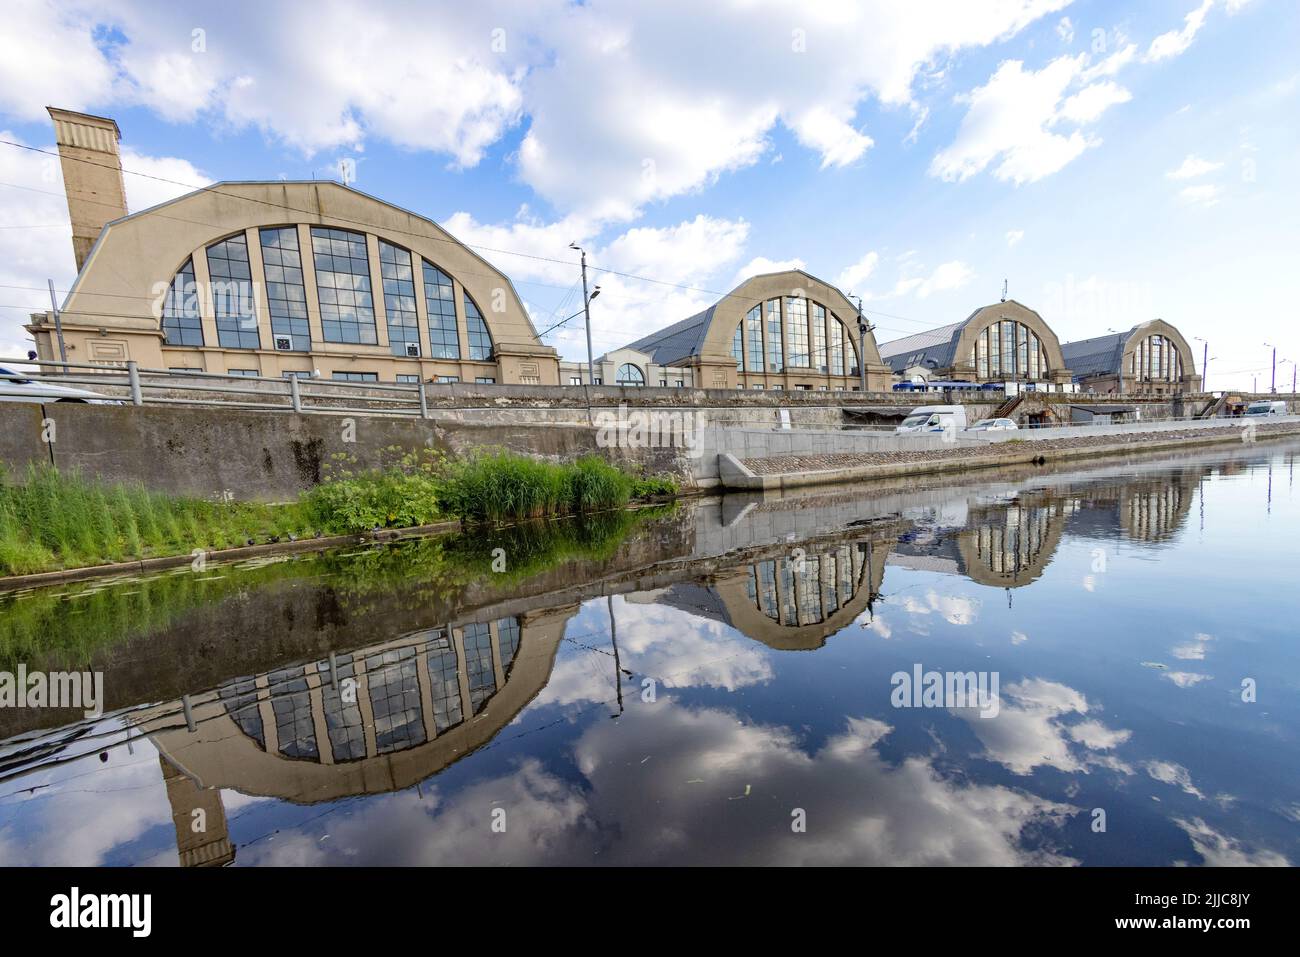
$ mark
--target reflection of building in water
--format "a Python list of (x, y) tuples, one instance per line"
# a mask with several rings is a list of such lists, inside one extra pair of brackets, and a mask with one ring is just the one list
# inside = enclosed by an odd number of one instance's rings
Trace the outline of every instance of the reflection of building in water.
[(1139, 543), (1158, 543), (1175, 535), (1189, 511), (1201, 473), (1189, 469), (1143, 481), (1129, 479), (1112, 484), (1090, 482), (1022, 492), (1011, 501), (998, 503), (970, 503), (965, 525), (956, 529), (919, 526), (900, 537), (890, 558), (891, 563), (917, 569), (964, 575), (979, 584), (1005, 588), (1025, 586), (1041, 576), (1054, 557), (1064, 532), (1095, 538), (1120, 538)]
[[(564, 629), (577, 606), (425, 630), (345, 654), (226, 682), (216, 690), (189, 697), (190, 722), (183, 702), (173, 702), (145, 712), (137, 721), (159, 750), (176, 826), (182, 864), (223, 864), (233, 859), (220, 798), (220, 788), (307, 804), (411, 787), (486, 743), (541, 690), (549, 676)], [(207, 828), (196, 831), (191, 824), (200, 809)]]
[(1195, 482), (1194, 478), (1190, 485), (1179, 482), (1160, 483), (1149, 486), (1126, 487), (1122, 489), (1120, 508), (1120, 521), (1126, 537), (1136, 541), (1151, 542), (1164, 541), (1172, 537), (1182, 525), (1190, 509)]
[(1140, 543), (1158, 543), (1171, 539), (1185, 522), (1204, 470), (1184, 469), (1149, 481), (1130, 480), (1112, 485), (1089, 485), (1076, 491), (1071, 499), (1075, 509), (1068, 526), (1072, 533), (1098, 538), (1121, 538)]
[(940, 572), (965, 576), (977, 583), (993, 587), (1010, 588), (1026, 585), (1040, 577), (1057, 550), (1069, 510), (1069, 504), (1036, 492), (1019, 495), (1014, 501), (997, 503), (969, 502), (963, 524), (956, 528), (917, 528), (900, 537), (890, 558), (891, 563), (918, 570)]
[(1015, 502), (1002, 507), (972, 510), (970, 526), (957, 534), (956, 543), (961, 571), (976, 583), (997, 587), (1021, 587), (1039, 578), (1052, 559), (1059, 544), (1065, 523), (1064, 503), (1023, 496)]
[(629, 596), (627, 601), (665, 604), (728, 624), (753, 639), (781, 650), (803, 650), (821, 647), (829, 637), (853, 622), (878, 594), (888, 551), (888, 543), (861, 540), (837, 544), (805, 544), (778, 555), (724, 570), (702, 583), (675, 584), (661, 590)]

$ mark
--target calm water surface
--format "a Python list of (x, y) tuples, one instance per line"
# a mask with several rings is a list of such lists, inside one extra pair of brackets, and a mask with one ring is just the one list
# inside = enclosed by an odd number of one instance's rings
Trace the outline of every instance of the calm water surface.
[[(1300, 862), (1300, 559), (1300, 498), (1293, 481), (1300, 445), (1291, 442), (1063, 471), (984, 473), (974, 482), (918, 480), (878, 489), (836, 488), (794, 497), (710, 499), (627, 520), (218, 566), (0, 596), (0, 670), (86, 668), (104, 672), (107, 711), (96, 721), (71, 712), (0, 710), (0, 864), (460, 864), (464, 863), (1283, 864)], [(891, 675), (924, 671), (985, 673), (999, 682), (996, 716), (957, 706), (894, 707)], [(490, 548), (505, 548), (507, 572), (490, 571)]]

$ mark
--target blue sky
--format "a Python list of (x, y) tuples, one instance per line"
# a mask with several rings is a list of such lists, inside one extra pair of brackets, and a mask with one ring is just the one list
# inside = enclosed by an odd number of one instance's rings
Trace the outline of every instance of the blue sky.
[[(1065, 341), (1161, 317), (1210, 342), (1210, 388), (1268, 386), (1270, 342), (1284, 359), (1300, 359), (1296, 318), (1300, 200), (1292, 175), (1300, 166), (1300, 13), (1284, 0), (1166, 0), (1137, 4), (1055, 0), (935, 0), (931, 4), (655, 3), (314, 4), (310, 23), (292, 4), (200, 6), (112, 2), (90, 5), (19, 0), (0, 27), (0, 138), (47, 149), (53, 144), (46, 104), (111, 115), (122, 127), (125, 168), (195, 185), (225, 179), (338, 178), (340, 159), (355, 163), (355, 187), (431, 217), (480, 250), (514, 279), (540, 329), (578, 309), (572, 240), (587, 246), (603, 293), (592, 309), (597, 352), (617, 346), (696, 311), (747, 274), (790, 262), (865, 298), (881, 342), (962, 317), (998, 297), (1005, 277), (1012, 296), (1041, 311)], [(0, 145), (0, 352), (24, 349), (24, 310), (43, 307), (46, 276), (65, 289), (72, 276), (71, 248), (57, 172), (39, 155)], [(127, 174), (133, 211), (184, 191), (180, 186)], [(586, 353), (577, 320), (546, 337), (569, 358)], [(1289, 390), (1293, 365), (1283, 364), (1277, 378)]]

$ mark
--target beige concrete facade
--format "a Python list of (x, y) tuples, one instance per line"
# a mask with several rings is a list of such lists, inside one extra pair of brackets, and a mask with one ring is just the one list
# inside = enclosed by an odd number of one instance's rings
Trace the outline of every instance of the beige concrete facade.
[[(596, 358), (593, 363), (597, 385), (668, 387), (694, 388), (694, 369), (689, 366), (662, 366), (656, 363), (651, 355), (624, 346)], [(560, 365), (560, 381), (562, 385), (591, 385), (588, 362), (583, 361), (571, 361), (561, 360)]]
[(119, 150), (120, 132), (115, 122), (110, 119), (49, 107), (48, 111), (54, 124), (72, 227), (74, 253), (77, 270), (81, 269), (104, 225), (128, 214)]
[[(520, 299), (507, 277), (432, 221), (335, 182), (223, 182), (130, 216), (113, 207), (112, 192), (121, 193), (115, 123), (54, 110), (80, 271), (60, 311), (69, 362), (114, 365), (133, 360), (142, 368), (279, 376), (288, 374), (395, 381), (456, 381), (558, 385), (558, 355), (541, 343)], [(282, 308), (273, 315), (268, 296), (284, 286), (274, 265), (264, 262), (264, 244), (273, 231), (295, 245), (301, 277), (294, 305), (310, 337), (281, 335), (287, 321)], [(40, 360), (59, 358), (52, 312), (33, 315), (29, 326)], [(345, 296), (344, 282), (361, 305), (347, 316), (358, 321), (331, 325), (328, 298)], [(331, 245), (352, 252), (341, 282), (334, 266), (324, 282), (318, 281), (316, 261), (332, 262)], [(192, 313), (187, 345), (164, 333), (163, 317), (177, 312)], [(454, 302), (455, 330), (431, 339), (430, 307), (450, 314)], [(231, 248), (247, 261), (247, 277), (212, 276), (212, 268), (243, 273), (243, 261), (228, 266)], [(402, 314), (410, 333), (391, 345), (389, 321)], [(474, 312), (481, 316), (491, 343), (474, 338)], [(381, 242), (397, 250), (398, 266), (381, 259)], [(347, 337), (330, 329), (357, 328), (362, 341), (332, 341)], [(436, 287), (426, 291), (424, 263), (435, 268)], [(339, 230), (333, 243), (318, 230)], [(112, 213), (97, 225), (95, 210)], [(420, 355), (405, 355), (408, 341)]]
[[(652, 355), (661, 365), (693, 368), (696, 388), (781, 390), (848, 391), (860, 389), (859, 352), (865, 349), (866, 391), (889, 391), (892, 371), (881, 361), (873, 333), (868, 329), (860, 346), (856, 308), (839, 289), (803, 271), (791, 270), (748, 278), (703, 313), (630, 344), (627, 348)], [(739, 361), (733, 351), (739, 329), (742, 354)], [(842, 349), (842, 365), (835, 357)]]
[(1086, 391), (1103, 394), (1142, 395), (1169, 395), (1181, 393), (1199, 393), (1202, 388), (1202, 375), (1196, 371), (1195, 355), (1188, 342), (1178, 329), (1166, 321), (1157, 319), (1139, 325), (1130, 330), (1118, 353), (1119, 363), (1104, 371), (1080, 377), (1079, 382)]

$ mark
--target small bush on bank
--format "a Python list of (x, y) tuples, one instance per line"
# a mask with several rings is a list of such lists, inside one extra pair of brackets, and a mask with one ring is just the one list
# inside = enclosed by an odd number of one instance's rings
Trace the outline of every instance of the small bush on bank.
[(494, 523), (581, 513), (623, 507), (631, 499), (633, 478), (598, 457), (586, 457), (567, 464), (544, 462), (505, 452), (495, 452), (475, 456), (451, 467), (443, 486), (441, 500), (447, 513), (473, 523)]
[(675, 480), (667, 477), (642, 477), (634, 480), (631, 495), (634, 500), (643, 500), (674, 497), (679, 493), (679, 488)]

